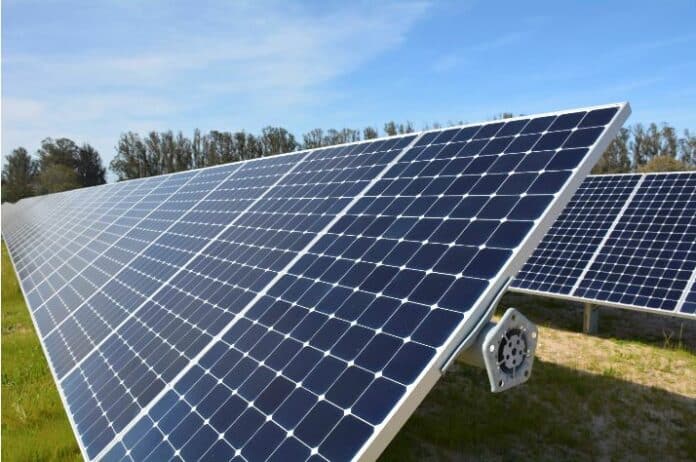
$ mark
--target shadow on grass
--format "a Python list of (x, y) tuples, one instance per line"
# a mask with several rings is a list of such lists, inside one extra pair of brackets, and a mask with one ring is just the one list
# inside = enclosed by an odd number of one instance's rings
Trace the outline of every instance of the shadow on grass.
[(644, 460), (696, 460), (696, 442), (693, 438), (693, 423), (696, 419), (696, 401), (655, 388), (642, 386), (607, 375), (595, 375), (547, 362), (536, 361), (533, 375), (527, 384), (500, 394), (490, 394), (485, 372), (457, 363), (438, 383), (405, 425), (381, 457), (381, 461), (460, 460)]
[[(600, 307), (598, 337), (637, 342), (670, 348), (681, 348), (696, 353), (696, 321), (642, 312), (613, 308)], [(582, 303), (515, 293), (507, 293), (498, 305), (498, 310), (502, 313), (507, 307), (515, 307), (531, 320), (537, 324), (563, 330), (578, 332), (582, 332), (583, 307)]]

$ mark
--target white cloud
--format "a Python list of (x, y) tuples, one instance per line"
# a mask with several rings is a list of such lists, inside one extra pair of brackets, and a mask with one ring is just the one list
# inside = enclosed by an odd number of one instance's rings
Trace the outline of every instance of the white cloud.
[[(142, 120), (154, 124), (146, 129), (190, 129), (201, 121), (226, 129), (231, 119), (248, 127), (265, 116), (270, 123), (274, 111), (285, 114), (299, 112), (324, 98), (337, 96), (327, 84), (358, 69), (385, 52), (400, 46), (414, 22), (426, 11), (428, 3), (365, 2), (323, 5), (312, 10), (282, 3), (224, 3), (202, 8), (190, 17), (183, 16), (166, 2), (146, 7), (127, 5), (128, 18), (114, 18), (111, 23), (94, 26), (95, 41), (82, 48), (61, 49), (53, 53), (17, 51), (8, 46), (3, 48), (3, 155), (20, 144), (34, 151), (42, 137), (75, 135), (77, 142), (88, 139), (113, 140), (108, 144), (96, 146), (107, 160), (113, 155), (113, 147), (120, 132), (142, 126)], [(107, 36), (122, 31), (122, 21), (130, 21), (135, 38)], [(234, 105), (221, 108), (221, 101), (233, 101)], [(102, 16), (109, 18), (110, 11), (104, 11)], [(142, 31), (148, 24), (152, 31)]]
[(2, 99), (2, 115), (6, 122), (9, 119), (17, 122), (28, 123), (40, 118), (45, 115), (45, 106), (42, 102), (26, 98), (20, 98), (6, 97)]

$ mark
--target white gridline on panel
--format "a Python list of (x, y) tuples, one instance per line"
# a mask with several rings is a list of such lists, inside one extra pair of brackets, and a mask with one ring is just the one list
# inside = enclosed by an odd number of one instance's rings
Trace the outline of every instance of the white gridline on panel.
[[(199, 178), (197, 173), (179, 186), (176, 190), (168, 194), (168, 198), (163, 200), (158, 206), (154, 208), (128, 229), (133, 231), (143, 222), (147, 220), (149, 216), (158, 211), (163, 204), (168, 204), (168, 200), (172, 198), (180, 190), (192, 184), (198, 183), (194, 179)], [(98, 258), (108, 258), (105, 253), (116, 246), (121, 239), (116, 239), (94, 259), (96, 262)], [(68, 319), (80, 309), (82, 305), (74, 308), (69, 316), (64, 318), (62, 322), (55, 326), (44, 336), (47, 337), (61, 326), (63, 322)], [(100, 292), (105, 286), (119, 274), (120, 270), (115, 273), (96, 290), (93, 295)], [(149, 246), (147, 245), (130, 259), (128, 264), (147, 250)], [(160, 236), (165, 233), (179, 221), (174, 219), (166, 229), (160, 232)], [(66, 286), (75, 279), (82, 274), (87, 267), (71, 279)], [(91, 296), (83, 301), (83, 304), (92, 298)], [(183, 212), (179, 218), (185, 214), (186, 210), (179, 210)], [(127, 268), (126, 264), (123, 268)]]
[[(37, 280), (31, 291), (30, 289), (28, 295), (30, 298), (32, 293), (36, 293), (40, 295), (40, 293), (35, 291), (37, 288), (46, 277), (47, 275), (41, 267), (37, 267), (36, 269), (32, 271), (30, 277), (32, 278), (32, 282), (37, 276), (41, 276)], [(49, 266), (48, 261), (53, 262), (58, 254), (58, 251), (55, 254), (47, 256), (44, 265)], [(43, 258), (46, 252), (50, 252), (49, 248), (42, 249), (37, 258)], [(67, 211), (67, 210), (62, 213), (69, 214), (73, 213), (73, 211)], [(52, 274), (52, 268), (46, 268), (50, 270), (49, 274)], [(63, 234), (63, 227), (58, 230)], [(70, 226), (68, 225), (63, 226), (65, 227)], [(81, 221), (80, 219), (75, 221)]]
[[(93, 281), (90, 278), (84, 277), (83, 272), (88, 266), (104, 274), (104, 271), (96, 265), (91, 265), (99, 258), (108, 258), (106, 253), (111, 247), (121, 248), (116, 245), (122, 236), (110, 230), (112, 227), (119, 226), (123, 228), (128, 232), (133, 229), (127, 226), (119, 225), (115, 225), (116, 221), (126, 217), (129, 212), (134, 210), (138, 204), (157, 194), (152, 194), (162, 182), (158, 182), (150, 189), (146, 189), (145, 198), (134, 202), (125, 202), (129, 205), (126, 212), (118, 215), (116, 219), (109, 223), (99, 235), (99, 241), (105, 249), (100, 252), (92, 252), (97, 255), (92, 257), (92, 261), (80, 268), (74, 268), (68, 280), (63, 283), (58, 290), (53, 292), (54, 296), (63, 306), (66, 311), (70, 313), (70, 307), (63, 302), (59, 291), (63, 289), (71, 290), (82, 298), (83, 297), (73, 285), (83, 280), (93, 285)], [(46, 338), (54, 331), (57, 326), (54, 322), (54, 326), (47, 332), (41, 334)], [(50, 311), (48, 306), (43, 304), (36, 310), (38, 314), (40, 308), (43, 308), (46, 313)], [(175, 192), (175, 190), (168, 191), (162, 196), (166, 197)], [(79, 258), (83, 259), (79, 254), (75, 254), (69, 261)], [(133, 192), (137, 195), (139, 185)], [(59, 324), (66, 318), (63, 318), (57, 323)], [(93, 240), (92, 244), (98, 241)], [(123, 252), (128, 252), (124, 248)], [(65, 265), (60, 268), (66, 268)]]
[[(108, 225), (102, 228), (98, 228), (97, 234), (88, 239), (80, 248), (78, 252), (89, 245), (93, 242), (98, 239), (102, 232), (111, 224), (127, 213), (130, 209), (126, 210), (118, 216), (114, 217), (112, 221), (108, 222), (102, 220), (110, 216), (109, 214), (123, 202), (132, 193), (139, 191), (136, 186), (128, 195), (123, 197), (118, 197), (121, 188), (111, 187), (113, 188), (105, 188), (104, 194), (100, 195), (97, 200), (101, 202), (105, 198), (101, 196), (109, 195), (109, 199), (117, 196), (119, 200), (105, 210), (95, 210), (98, 218), (94, 218), (91, 213), (81, 218), (69, 228), (65, 230), (61, 228), (54, 231), (52, 235), (61, 236), (66, 232), (70, 232), (75, 229), (79, 229), (83, 222), (92, 220)], [(68, 246), (71, 242), (67, 241), (55, 252), (59, 252)], [(50, 251), (47, 249), (35, 258), (41, 258), (45, 252)], [(59, 267), (55, 267), (52, 272), (59, 270)], [(92, 229), (89, 225), (87, 229)], [(147, 193), (148, 196), (152, 190)], [(44, 276), (49, 278), (50, 275)], [(78, 234), (84, 234), (83, 232)]]
[[(94, 347), (92, 351), (97, 350), (111, 337), (111, 335), (117, 334), (121, 326), (125, 325), (125, 323), (135, 315), (140, 307), (147, 302), (147, 300), (130, 312), (129, 316), (113, 329), (110, 335), (103, 339)], [(227, 180), (233, 177), (233, 174), (242, 169), (239, 167), (223, 179), (219, 180), (216, 187), (212, 189), (208, 194), (195, 204), (203, 202), (209, 195), (216, 191), (218, 186), (222, 184)], [(90, 355), (89, 354), (85, 356), (66, 373), (62, 377), (66, 378), (71, 375), (73, 371), (79, 367)], [(195, 208), (194, 204), (189, 210)], [(176, 273), (171, 277), (175, 277), (177, 273)], [(279, 178), (284, 177), (281, 174)], [(155, 294), (153, 293), (150, 297), (151, 297)], [(285, 172), (286, 175), (289, 172)], [(84, 453), (86, 456), (86, 451)]]
[[(232, 177), (235, 173), (239, 171), (239, 167), (231, 170), (224, 179), (214, 181), (217, 185), (216, 187), (206, 193), (205, 196), (186, 208), (177, 210), (183, 212), (177, 219), (171, 222), (167, 229), (161, 231), (159, 236), (151, 243), (161, 245), (157, 241), (160, 237), (166, 234), (169, 234), (174, 225), (186, 222), (184, 218), (188, 212), (204, 201), (208, 201), (209, 196), (220, 189), (220, 185), (224, 183), (228, 179)], [(149, 248), (151, 246), (147, 246), (140, 251), (130, 261), (134, 261), (136, 257), (142, 256)], [(147, 219), (149, 219), (149, 214), (133, 227), (134, 228)], [(196, 181), (189, 181), (188, 185), (195, 184), (203, 184)], [(166, 201), (167, 205), (171, 205), (171, 203), (178, 202), (173, 200)], [(119, 276), (116, 272), (111, 279), (115, 279)], [(225, 167), (229, 168), (229, 163), (228, 165), (218, 166), (218, 168)], [(160, 209), (159, 207), (151, 211), (154, 212)], [(108, 281), (101, 287), (103, 287), (110, 281)], [(208, 181), (205, 183), (212, 183), (212, 181)], [(174, 192), (170, 197), (170, 198), (174, 196)]]
[[(217, 308), (212, 302), (207, 302), (203, 299), (199, 299), (199, 301), (213, 305), (214, 308)], [(228, 260), (224, 260), (230, 263), (232, 263), (239, 264), (243, 266), (247, 266), (247, 265), (237, 262), (230, 261)], [(191, 271), (199, 275), (209, 279), (210, 277), (205, 275), (201, 273), (196, 273), (195, 271)], [(331, 356), (335, 358), (340, 361), (342, 361), (341, 359), (330, 354), (328, 355), (324, 354), (324, 356)], [(179, 288), (172, 286), (172, 288), (176, 290), (180, 290)], [(221, 281), (218, 281), (225, 285), (227, 285), (227, 284)], [(320, 350), (317, 349), (313, 347), (312, 348), (319, 352)], [(288, 376), (287, 380), (293, 381)], [(357, 323), (353, 323), (353, 325), (360, 325)], [(271, 419), (267, 416), (267, 420), (271, 420)], [(213, 257), (208, 255), (209, 258), (215, 258)], [(277, 423), (280, 427), (280, 423), (276, 422), (276, 425)], [(275, 332), (275, 330), (271, 328), (271, 330)], [(283, 374), (275, 374), (279, 376)], [(163, 307), (161, 307), (165, 310), (167, 309)], [(317, 395), (313, 393), (314, 395), (318, 396), (320, 395)], [(370, 424), (366, 422), (366, 424), (368, 424), (369, 425)], [(299, 304), (296, 305), (300, 306)], [(222, 310), (222, 308), (219, 308), (220, 309)], [(261, 412), (263, 411), (258, 410)], [(335, 317), (338, 318), (338, 316)], [(367, 371), (366, 368), (365, 371)], [(312, 183), (315, 184), (317, 183)], [(260, 229), (262, 228), (257, 228)], [(223, 341), (225, 340), (220, 340)]]
[[(104, 188), (104, 190), (89, 196), (91, 200), (85, 201), (79, 201), (76, 208), (75, 203), (68, 206), (73, 210), (77, 208), (78, 213), (80, 213), (78, 221), (73, 219), (73, 214), (67, 211), (61, 210), (53, 210), (53, 214), (64, 215), (58, 220), (54, 220), (52, 216), (43, 221), (52, 225), (50, 230), (48, 230), (49, 236), (62, 236), (58, 233), (66, 229), (78, 228), (78, 223), (84, 220), (85, 216), (90, 214), (99, 213), (92, 208), (91, 212), (85, 213), (81, 210), (89, 211), (93, 204), (99, 204), (102, 200), (107, 199), (111, 192), (111, 188)], [(32, 256), (34, 260), (43, 256), (42, 254)], [(41, 252), (45, 252), (48, 249), (42, 249)], [(60, 224), (55, 226), (56, 221)]]
[[(564, 226), (562, 230), (557, 230), (555, 225), (546, 235), (543, 241), (523, 267), (524, 275), (523, 281), (533, 284), (546, 284), (568, 286), (568, 277), (560, 273), (556, 274), (552, 271), (554, 262), (557, 260), (556, 253), (565, 254), (589, 253), (573, 240), (577, 238), (585, 239), (594, 237), (594, 234), (586, 234), (587, 221), (601, 225), (603, 221), (604, 205), (594, 206), (597, 201), (603, 201), (602, 197), (610, 195), (614, 190), (603, 191), (598, 194), (595, 190), (584, 190), (580, 189), (575, 195), (564, 212), (571, 207), (580, 208), (583, 216), (589, 214), (590, 218), (575, 217), (562, 214), (556, 222), (556, 225), (563, 220)], [(588, 197), (594, 200), (594, 204), (586, 201)], [(578, 269), (576, 264), (572, 269)]]
[[(169, 247), (162, 244), (156, 240), (151, 242), (147, 249), (144, 249), (142, 253), (137, 257), (149, 259), (155, 262), (155, 259), (148, 257), (145, 253), (147, 250), (155, 246), (160, 247)], [(137, 290), (130, 286), (125, 282), (120, 279), (121, 273), (117, 273), (119, 274), (114, 275), (112, 279), (118, 281), (122, 286), (127, 288), (133, 292), (138, 294)], [(182, 223), (186, 222), (183, 218), (187, 215), (185, 214), (179, 218), (178, 223)], [(167, 234), (178, 235), (183, 236), (185, 235), (174, 233), (169, 232), (171, 231), (165, 231), (162, 235)], [(186, 251), (182, 249), (176, 249), (191, 255), (195, 254), (194, 252)], [(105, 296), (110, 299), (111, 299), (108, 294), (102, 291), (101, 295)], [(155, 279), (152, 275), (146, 275), (143, 273), (144, 276)], [(191, 206), (190, 209), (195, 208), (198, 204), (198, 203)], [(217, 187), (213, 189), (218, 192), (221, 188)], [(136, 271), (129, 265), (128, 270)], [(220, 180), (219, 184), (223, 184), (225, 180)], [(165, 281), (157, 280), (161, 283)], [(67, 377), (68, 373), (67, 372), (64, 377)], [(88, 302), (85, 306), (89, 306)], [(78, 366), (74, 366), (72, 370)], [(205, 198), (200, 201), (206, 200), (206, 199)], [(84, 356), (83, 360), (87, 358)], [(229, 175), (226, 179), (230, 178)], [(210, 194), (206, 195), (207, 198)], [(135, 259), (131, 260), (132, 263)]]
[[(30, 271), (28, 275), (23, 275), (24, 278), (29, 280), (32, 284), (31, 288), (27, 290), (27, 294), (29, 297), (43, 281), (45, 279), (45, 275), (41, 272), (39, 267), (39, 271)], [(66, 209), (61, 209), (60, 212), (63, 213), (67, 213)], [(35, 281), (35, 278), (38, 276), (40, 277)], [(39, 308), (38, 307), (31, 307), (33, 308)], [(24, 271), (20, 271), (21, 274)]]
[[(186, 374), (215, 343), (221, 339), (225, 334), (266, 292), (278, 280), (294, 265), (315, 242), (319, 240), (332, 225), (365, 193), (379, 178), (413, 146), (420, 136), (416, 136), (390, 163), (385, 165), (381, 172), (363, 188), (362, 192), (351, 201), (309, 243), (264, 287), (243, 309), (239, 311), (229, 323), (190, 361), (164, 389), (143, 408), (140, 412), (100, 453), (95, 459), (97, 460), (108, 452), (147, 412)], [(213, 242), (224, 233), (224, 229), (217, 236), (210, 240), (209, 244)], [(294, 167), (278, 180), (277, 184), (294, 169)], [(234, 226), (235, 220), (227, 227)], [(201, 249), (201, 254), (207, 246)], [(182, 266), (182, 270), (186, 268), (187, 265)], [(301, 165), (300, 161), (295, 165)], [(240, 212), (239, 216), (244, 215)], [(172, 278), (166, 283), (171, 282)], [(150, 297), (151, 299), (157, 292)]]
[(580, 283), (584, 278), (596, 259), (600, 251), (606, 243), (615, 228), (621, 219), (628, 206), (631, 202), (642, 182), (642, 177), (633, 188), (633, 190), (622, 207), (619, 211), (615, 219), (610, 226), (599, 245), (597, 247), (584, 269), (571, 289), (570, 294), (574, 294)]
[[(45, 356), (48, 360), (49, 367), (55, 383), (58, 385), (57, 388), (64, 408), (71, 424), (83, 457), (88, 460), (86, 449), (82, 443), (81, 437), (77, 430), (77, 426), (69, 409), (68, 402), (64, 393), (63, 389), (60, 385), (60, 380), (59, 380), (47, 349), (43, 339), (39, 339)], [(39, 332), (38, 326), (32, 310), (29, 310), (36, 332)], [(182, 184), (178, 189), (182, 188), (194, 178), (198, 176), (198, 174), (194, 174), (190, 179)], [(25, 292), (24, 289), (22, 292), (27, 306), (29, 307), (30, 305)], [(11, 251), (9, 252), (11, 260), (13, 259)]]
[[(63, 285), (67, 282), (66, 275), (62, 274), (61, 269), (65, 268), (64, 264), (74, 257), (71, 257), (84, 249), (84, 247), (80, 247), (75, 241), (67, 243), (52, 256), (47, 257), (47, 261), (43, 264), (50, 267), (47, 274), (39, 268), (33, 274), (40, 274), (41, 278), (28, 295), (31, 299), (32, 294), (40, 294), (39, 287), (43, 281), (55, 278), (59, 278), (63, 279)], [(93, 239), (89, 240), (90, 244), (94, 244), (98, 235), (100, 237), (104, 234), (101, 232), (112, 224), (101, 220), (102, 216), (100, 216), (96, 222), (90, 223), (89, 230), (97, 235)], [(59, 258), (59, 263), (55, 266), (47, 265), (48, 261), (54, 261)], [(78, 221), (81, 223), (90, 219), (90, 214)], [(86, 232), (77, 233), (78, 238), (81, 236), (87, 236)], [(67, 236), (68, 231), (59, 230), (60, 233)], [(39, 258), (43, 257), (43, 253), (50, 252), (50, 249), (43, 251)], [(78, 273), (78, 271), (74, 271), (73, 275)], [(61, 251), (63, 254), (67, 253), (67, 255), (61, 255)], [(72, 275), (67, 275), (68, 279)]]
[[(156, 183), (153, 188), (148, 189), (147, 193), (132, 203), (120, 201), (112, 207), (112, 209), (121, 205), (129, 205), (126, 209), (113, 219), (111, 223), (90, 242), (91, 243), (106, 234), (113, 234), (107, 230), (112, 226), (122, 226), (114, 224), (119, 220), (127, 216), (132, 211), (136, 210), (138, 205), (146, 201), (155, 190), (162, 185), (167, 180), (163, 180)], [(123, 226), (127, 229), (120, 238), (117, 234), (115, 239), (111, 242), (105, 241), (108, 246), (95, 257), (95, 261), (102, 256), (112, 248), (116, 247), (121, 238), (127, 234), (131, 230), (135, 229), (139, 223), (146, 219), (149, 213), (141, 218), (132, 226)], [(89, 267), (89, 265), (80, 270), (77, 274), (73, 275), (65, 284), (56, 291), (56, 293), (66, 287)], [(135, 187), (124, 199), (130, 198), (131, 196), (136, 197), (140, 187), (148, 183), (143, 183)], [(170, 197), (182, 188), (177, 188), (167, 196)], [(59, 326), (55, 326), (44, 336), (47, 336)], [(46, 301), (40, 306), (36, 308), (38, 309), (45, 305)], [(154, 212), (158, 208), (153, 208), (150, 213)], [(193, 174), (189, 181), (197, 176)], [(188, 183), (184, 182), (181, 186)]]
[(696, 316), (696, 314), (683, 312), (683, 308), (689, 296), (692, 292), (696, 291), (696, 269), (692, 274), (685, 288), (679, 301), (678, 301), (676, 310), (680, 313), (682, 313), (692, 318)]
[[(509, 290), (514, 292), (546, 296), (559, 299), (585, 303), (591, 303), (604, 306), (663, 315), (693, 319), (696, 315), (689, 313), (682, 312), (682, 308), (685, 301), (688, 296), (689, 288), (695, 287), (696, 279), (696, 270), (692, 273), (680, 298), (677, 302), (674, 310), (668, 310), (660, 308), (654, 308), (628, 303), (620, 303), (584, 296), (570, 294), (566, 295), (548, 291), (511, 286)], [(654, 176), (681, 175), (688, 176), (694, 173), (686, 170), (682, 172), (653, 172), (640, 174), (632, 173), (617, 174), (605, 175), (614, 177), (627, 176), (634, 176), (639, 178), (639, 182), (633, 189), (632, 196), (637, 193), (638, 187), (643, 180)], [(602, 250), (600, 246), (594, 253), (598, 253)], [(579, 278), (576, 284), (577, 286), (583, 281)], [(624, 208), (632, 201), (628, 200)]]
[[(649, 211), (654, 205), (660, 209), (659, 204), (664, 203), (664, 199), (658, 195), (653, 195), (649, 197), (647, 201), (635, 197), (645, 181), (645, 175), (641, 179), (641, 184), (636, 187), (635, 193), (627, 202), (626, 207), (622, 212), (622, 216), (628, 220), (627, 225), (636, 225), (636, 226), (654, 223), (655, 216), (649, 215)], [(621, 241), (616, 244), (611, 246), (605, 245), (602, 247), (608, 247), (607, 251), (609, 255), (617, 255), (633, 259), (638, 258), (644, 263), (648, 257), (641, 257), (640, 254), (643, 250), (643, 246), (639, 245), (638, 246), (626, 247)], [(623, 235), (629, 232), (623, 229), (616, 239), (624, 242), (627, 239), (633, 240), (637, 237), (641, 243), (645, 240), (641, 235), (644, 230), (640, 229), (630, 232), (630, 237)], [(659, 189), (669, 181), (669, 176), (666, 175), (659, 179), (660, 183), (647, 185), (646, 186), (651, 189)], [(647, 287), (642, 283), (634, 283), (637, 277), (635, 271), (630, 274), (632, 282), (626, 283), (627, 286), (637, 286), (642, 288)], [(644, 278), (650, 277), (657, 268), (654, 264), (649, 266), (639, 264), (638, 268), (647, 268), (651, 271)], [(628, 203), (632, 205), (637, 199), (641, 202), (635, 205), (635, 212), (630, 215), (625, 214), (629, 209)], [(662, 242), (661, 249), (656, 249), (661, 253), (670, 251), (664, 248), (668, 241), (651, 241), (654, 243)], [(652, 296), (658, 288), (653, 286), (651, 295), (647, 295), (648, 298), (656, 298)], [(673, 184), (667, 186), (671, 191), (678, 186)], [(637, 210), (640, 205), (644, 205), (647, 207), (643, 211)], [(663, 306), (656, 308), (656, 310), (671, 310)], [(617, 284), (606, 284), (605, 282), (604, 286), (611, 288)], [(676, 304), (679, 300), (674, 300), (675, 304), (675, 311), (678, 311)], [(682, 209), (679, 213), (680, 218), (684, 212)], [(623, 296), (631, 295), (623, 291)], [(677, 280), (673, 280), (670, 290), (676, 281)], [(691, 196), (695, 195), (696, 191), (692, 191)], [(652, 180), (660, 177), (652, 176)], [(589, 281), (594, 281), (594, 279), (590, 279), (584, 278)], [(674, 211), (674, 205), (669, 210)], [(612, 233), (607, 233), (609, 239)], [(639, 296), (633, 295), (634, 300)], [(675, 258), (667, 258), (671, 261)], [(664, 279), (662, 276), (657, 279)], [(614, 293), (614, 289), (609, 290)], [(620, 273), (624, 275), (627, 273)]]
[[(75, 199), (87, 194), (85, 190), (75, 190), (62, 194), (63, 198), (57, 198), (47, 197), (42, 203), (41, 208), (37, 210), (38, 214), (37, 220), (40, 225), (50, 225), (48, 232), (55, 234), (54, 228), (57, 222), (60, 229), (64, 229), (72, 226), (73, 217), (70, 211), (75, 210), (81, 213), (81, 218), (87, 209), (87, 203), (91, 204), (96, 203), (109, 194), (109, 188), (103, 188), (103, 191), (95, 191), (89, 200), (84, 201)], [(63, 200), (63, 206), (56, 206), (56, 202)], [(45, 208), (49, 209), (47, 214), (43, 212)], [(44, 252), (48, 249), (44, 248), (40, 250)], [(57, 201), (51, 199), (58, 199)]]
[[(63, 193), (62, 197), (56, 198), (57, 205), (50, 209), (49, 214), (37, 214), (44, 209), (42, 207), (37, 210), (30, 213), (31, 221), (27, 220), (21, 225), (10, 232), (8, 243), (12, 242), (13, 247), (22, 246), (31, 241), (35, 236), (40, 228), (45, 223), (49, 223), (53, 216), (62, 213), (64, 209), (69, 203), (69, 196)], [(25, 255), (23, 258), (17, 261), (19, 266), (18, 271), (22, 272), (26, 266)], [(38, 215), (38, 219), (32, 219)]]

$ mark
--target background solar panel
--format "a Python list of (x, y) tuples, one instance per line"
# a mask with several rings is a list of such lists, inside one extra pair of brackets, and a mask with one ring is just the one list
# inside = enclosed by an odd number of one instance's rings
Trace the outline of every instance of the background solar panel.
[(693, 277), (690, 283), (691, 289), (687, 292), (685, 292), (684, 300), (679, 312), (692, 315), (696, 315), (696, 284)]
[(589, 261), (606, 238), (608, 232), (631, 196), (640, 177), (639, 175), (602, 175), (587, 177), (539, 246), (526, 263), (520, 272), (515, 276), (513, 287), (541, 292), (569, 295), (574, 289)]
[[(144, 247), (123, 245), (109, 257), (115, 271), (86, 298), (69, 297), (63, 320), (52, 325), (44, 340), (81, 445), (88, 458), (155, 460), (173, 458), (218, 460), (235, 457), (240, 460), (349, 459), (355, 456), (376, 457), (439, 376), (439, 369), (486, 313), (489, 304), (567, 199), (564, 193), (575, 188), (628, 114), (627, 106), (613, 106), (504, 121), (355, 144), (238, 164), (216, 181), (198, 189), (197, 181), (222, 169), (197, 171), (182, 187), (206, 193), (179, 209), (178, 190), (130, 227), (127, 236)], [(168, 212), (157, 227), (149, 218), (161, 210)], [(89, 266), (78, 275), (88, 277), (95, 271)]]
[(642, 309), (665, 314), (693, 316), (694, 308), (691, 294), (696, 264), (696, 172), (595, 176), (589, 177), (525, 266), (516, 277), (511, 290), (559, 296), (625, 308)]

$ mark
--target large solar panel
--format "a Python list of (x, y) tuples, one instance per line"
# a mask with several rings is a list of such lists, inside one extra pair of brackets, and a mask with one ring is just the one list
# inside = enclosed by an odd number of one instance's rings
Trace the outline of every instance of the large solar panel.
[(442, 374), (442, 368), (490, 314), (492, 300), (504, 289), (629, 114), (628, 105), (620, 104), (517, 118), (313, 150), (183, 173), (69, 192), (44, 198), (25, 215), (11, 210), (12, 225), (2, 228), (35, 323), (85, 458), (108, 460), (340, 460), (375, 459)]
[(515, 278), (511, 290), (619, 307), (687, 317), (695, 317), (694, 279), (696, 274), (696, 172), (691, 172), (672, 173), (601, 175), (588, 177), (532, 256)]

